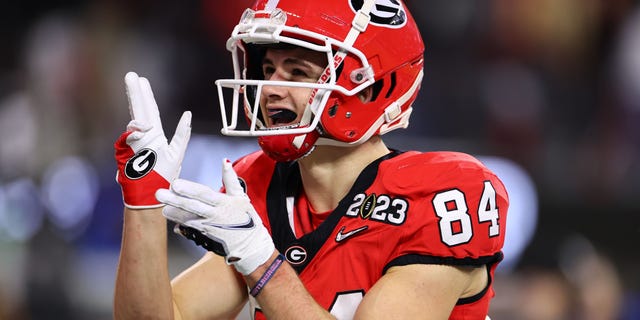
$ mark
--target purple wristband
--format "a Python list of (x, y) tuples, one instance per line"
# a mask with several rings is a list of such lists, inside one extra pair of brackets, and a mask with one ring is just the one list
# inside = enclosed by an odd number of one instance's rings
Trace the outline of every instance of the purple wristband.
[(266, 284), (273, 276), (277, 270), (282, 264), (285, 258), (281, 253), (276, 258), (271, 264), (266, 271), (257, 282), (254, 287), (250, 290), (250, 294), (255, 298), (260, 292)]

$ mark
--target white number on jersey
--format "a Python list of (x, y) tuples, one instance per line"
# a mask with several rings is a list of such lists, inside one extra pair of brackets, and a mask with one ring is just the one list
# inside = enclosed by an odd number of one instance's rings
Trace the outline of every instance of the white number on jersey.
[[(472, 223), (464, 193), (457, 189), (451, 189), (439, 193), (434, 196), (432, 203), (436, 214), (439, 218), (439, 226), (442, 242), (450, 246), (454, 246), (469, 242), (473, 236), (473, 231)], [(498, 210), (496, 203), (496, 192), (490, 181), (484, 181), (484, 189), (479, 201), (477, 214), (479, 223), (490, 222), (488, 233), (489, 237), (493, 237), (499, 235)]]

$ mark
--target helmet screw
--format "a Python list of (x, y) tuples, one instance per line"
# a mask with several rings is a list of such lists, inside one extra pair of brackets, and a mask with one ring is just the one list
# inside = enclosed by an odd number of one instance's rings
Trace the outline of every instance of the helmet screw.
[(351, 112), (346, 112), (345, 116), (346, 118), (350, 118), (352, 114)]

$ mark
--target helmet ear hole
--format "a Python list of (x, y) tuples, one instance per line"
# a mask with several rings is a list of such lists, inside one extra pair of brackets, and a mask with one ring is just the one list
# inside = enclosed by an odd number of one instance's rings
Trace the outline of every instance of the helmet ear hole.
[(374, 88), (372, 84), (371, 86), (367, 87), (358, 93), (358, 97), (362, 103), (367, 103), (373, 101), (374, 93), (373, 94)]
[(335, 103), (330, 107), (328, 109), (328, 114), (330, 117), (334, 117), (336, 115), (338, 107), (338, 105), (339, 104)]
[(384, 79), (381, 79), (373, 83), (370, 88), (371, 88), (371, 96), (369, 101), (375, 101), (384, 86)]
[(390, 83), (389, 90), (388, 88), (386, 95), (385, 93), (385, 98), (389, 98), (392, 94), (396, 86), (396, 72), (392, 72), (390, 75)]

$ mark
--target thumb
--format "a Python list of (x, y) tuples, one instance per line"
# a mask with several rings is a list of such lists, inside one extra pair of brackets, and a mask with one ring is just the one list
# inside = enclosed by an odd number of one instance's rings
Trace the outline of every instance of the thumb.
[(222, 176), (223, 184), (226, 190), (226, 194), (233, 196), (244, 195), (244, 190), (232, 165), (229, 159), (224, 158), (223, 161)]
[(181, 158), (183, 157), (191, 134), (191, 123), (192, 115), (190, 111), (185, 111), (181, 117), (178, 124), (174, 135), (169, 146), (171, 150), (176, 151), (180, 154)]

